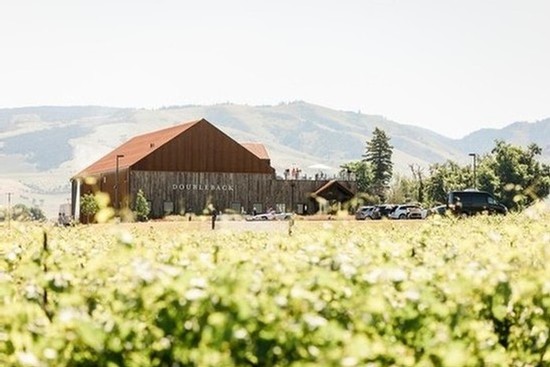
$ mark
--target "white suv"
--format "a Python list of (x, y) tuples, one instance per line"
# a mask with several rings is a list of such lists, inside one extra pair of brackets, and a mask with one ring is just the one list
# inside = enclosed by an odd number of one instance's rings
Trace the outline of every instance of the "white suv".
[(392, 219), (407, 219), (409, 214), (410, 209), (418, 209), (422, 210), (423, 209), (419, 206), (414, 204), (406, 204), (402, 205), (399, 205), (395, 208), (389, 213), (389, 218)]

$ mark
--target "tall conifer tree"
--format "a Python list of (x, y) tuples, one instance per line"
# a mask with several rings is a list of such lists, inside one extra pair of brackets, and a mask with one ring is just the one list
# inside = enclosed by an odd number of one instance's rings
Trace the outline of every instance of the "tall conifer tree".
[(366, 142), (366, 150), (362, 160), (369, 163), (372, 169), (373, 179), (373, 192), (383, 200), (385, 195), (385, 192), (393, 173), (393, 164), (392, 160), (393, 146), (389, 144), (390, 139), (383, 130), (376, 127), (373, 132), (371, 140)]

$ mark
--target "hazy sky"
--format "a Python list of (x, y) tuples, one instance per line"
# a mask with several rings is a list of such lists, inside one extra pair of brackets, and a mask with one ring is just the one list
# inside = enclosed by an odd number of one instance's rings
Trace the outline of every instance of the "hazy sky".
[(516, 121), (534, 121), (550, 117), (550, 0), (355, 0), (351, 1), (297, 0), (262, 1), (258, 0), (86, 0), (0, 0), (0, 107), (44, 105), (97, 105), (143, 107), (230, 102), (257, 105), (301, 100), (337, 109), (382, 115), (397, 122), (425, 127), (451, 137), (459, 137), (483, 127), (502, 127)]

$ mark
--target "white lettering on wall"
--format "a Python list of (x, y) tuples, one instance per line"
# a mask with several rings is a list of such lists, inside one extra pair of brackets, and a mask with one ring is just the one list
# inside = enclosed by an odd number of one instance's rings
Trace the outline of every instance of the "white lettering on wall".
[(190, 191), (234, 191), (234, 186), (226, 184), (221, 185), (217, 184), (218, 185), (210, 184), (173, 184), (172, 187), (173, 190)]

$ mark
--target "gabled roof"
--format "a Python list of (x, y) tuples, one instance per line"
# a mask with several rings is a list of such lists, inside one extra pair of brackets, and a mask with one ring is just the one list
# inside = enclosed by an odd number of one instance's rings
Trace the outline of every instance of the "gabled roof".
[(355, 194), (349, 189), (336, 180), (330, 180), (325, 184), (323, 185), (314, 192), (312, 193), (313, 195), (322, 196), (323, 191), (324, 192), (333, 186), (334, 186), (339, 189), (343, 192), (351, 197)]
[[(149, 133), (143, 134), (132, 138), (95, 162), (74, 176), (75, 177), (84, 177), (107, 172), (114, 172), (116, 169), (118, 155), (118, 169), (124, 169), (130, 167), (138, 162), (192, 127), (199, 123), (204, 122), (209, 123), (204, 119), (192, 121)], [(240, 145), (260, 159), (265, 160), (269, 160), (270, 158), (264, 145), (260, 143), (245, 143)]]
[(269, 160), (270, 158), (268, 153), (264, 145), (260, 143), (241, 143), (242, 146), (262, 160)]
[(178, 125), (153, 132), (137, 136), (123, 144), (77, 174), (75, 177), (84, 177), (103, 172), (115, 171), (116, 168), (117, 156), (122, 155), (122, 157), (118, 158), (119, 169), (127, 168), (136, 163), (182, 133), (201, 121), (206, 120), (202, 119)]

